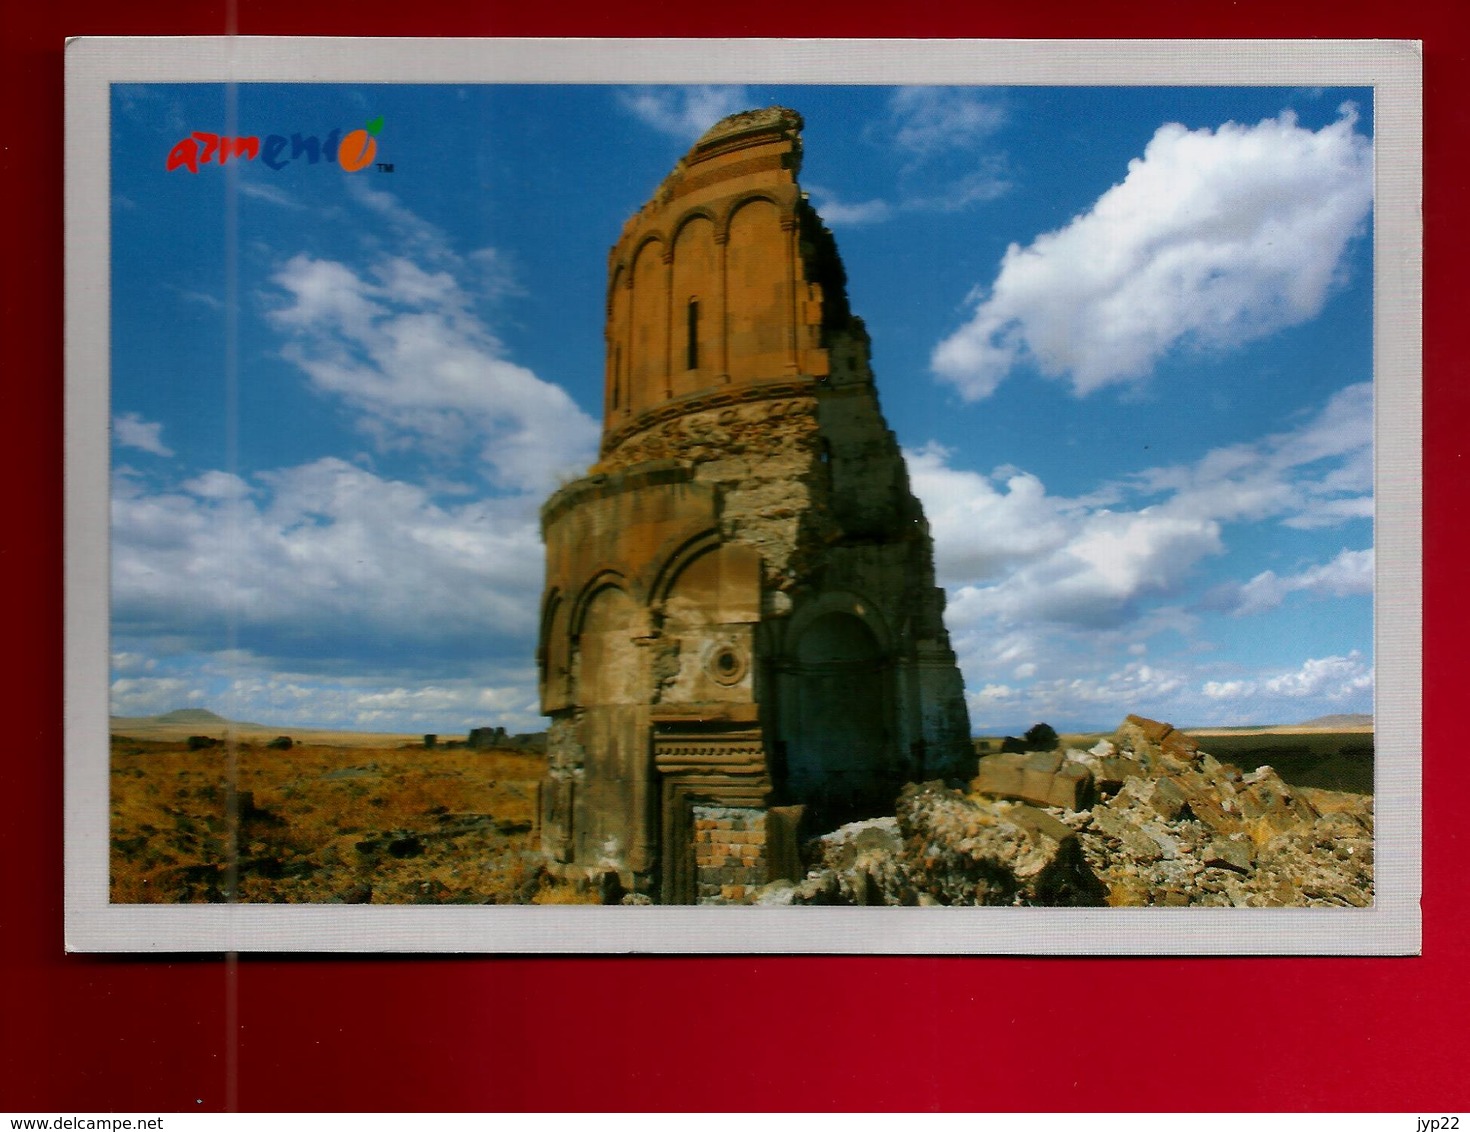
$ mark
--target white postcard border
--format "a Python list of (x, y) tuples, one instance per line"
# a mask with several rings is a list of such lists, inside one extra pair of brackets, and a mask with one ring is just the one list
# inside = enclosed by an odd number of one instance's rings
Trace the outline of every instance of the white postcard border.
[[(66, 943), (69, 950), (109, 952), (241, 951), (583, 953), (1231, 954), (1416, 954), (1420, 949), (1422, 596), (1422, 106), (1420, 45), (1405, 41), (546, 40), (475, 40), (227, 37), (138, 39), (82, 37), (66, 48), (65, 620)], [(111, 83), (168, 82), (811, 83), (1001, 85), (1371, 85), (1375, 91), (1375, 740), (1375, 905), (1370, 909), (973, 909), (231, 905), (112, 905), (108, 903), (109, 155)]]

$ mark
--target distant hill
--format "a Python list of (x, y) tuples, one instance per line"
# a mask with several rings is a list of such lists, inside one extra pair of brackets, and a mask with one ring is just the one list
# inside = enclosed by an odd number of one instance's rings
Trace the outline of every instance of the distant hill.
[(148, 717), (152, 722), (163, 723), (201, 723), (212, 724), (225, 723), (229, 721), (207, 709), (195, 708), (187, 708), (172, 711), (158, 716)]
[(1352, 713), (1348, 714), (1336, 714), (1320, 716), (1302, 723), (1297, 726), (1325, 729), (1333, 729), (1372, 726), (1375, 718), (1370, 714), (1364, 713)]

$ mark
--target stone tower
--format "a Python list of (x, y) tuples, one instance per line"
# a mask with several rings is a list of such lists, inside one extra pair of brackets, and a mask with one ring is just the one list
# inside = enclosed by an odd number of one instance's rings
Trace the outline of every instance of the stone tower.
[(770, 108), (727, 117), (702, 137), (625, 228), (610, 253), (606, 313), (605, 415), (599, 462), (548, 500), (541, 515), (548, 561), (538, 649), (542, 711), (551, 718), (542, 805), (543, 848), (554, 869), (573, 876), (615, 873), (624, 887), (669, 903), (741, 898), (751, 887), (794, 871), (796, 835), (887, 812), (904, 781), (974, 774), (962, 682), (942, 619), (944, 593), (935, 586), (931, 538), (898, 447), (879, 410), (863, 323), (850, 313), (837, 246), (798, 187), (802, 118), (790, 109)]

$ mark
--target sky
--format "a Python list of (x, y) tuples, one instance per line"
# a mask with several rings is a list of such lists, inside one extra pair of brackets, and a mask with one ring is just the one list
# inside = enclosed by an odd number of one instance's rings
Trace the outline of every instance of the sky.
[[(975, 733), (1019, 733), (1040, 720), (1062, 729), (1111, 729), (1130, 711), (1188, 726), (1288, 723), (1373, 708), (1372, 91), (1367, 89), (783, 86), (689, 87), (260, 84), (114, 85), (111, 132), (111, 713), (136, 717), (192, 706), (266, 725), (450, 734), (481, 726), (540, 731), (533, 655), (543, 568), (538, 512), (546, 497), (593, 462), (599, 432), (607, 252), (621, 228), (703, 130), (729, 112), (779, 103), (805, 117), (802, 186), (838, 241), (854, 310), (869, 326), (878, 394), (928, 517)], [(257, 155), (225, 161), (200, 142), (193, 172), (179, 143), (196, 132), (260, 138)], [(346, 136), (357, 169), (291, 149), (293, 134), (327, 144)]]

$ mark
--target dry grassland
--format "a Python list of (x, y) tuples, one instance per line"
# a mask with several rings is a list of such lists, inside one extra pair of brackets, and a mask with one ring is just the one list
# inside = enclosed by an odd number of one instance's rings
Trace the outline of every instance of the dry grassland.
[(400, 734), (397, 747), (304, 745), (278, 751), (237, 741), (192, 752), (185, 743), (114, 736), (111, 755), (111, 899), (113, 903), (239, 902), (280, 903), (540, 903), (593, 899), (548, 881), (541, 868), (534, 829), (544, 756), (521, 751), (406, 747)]

